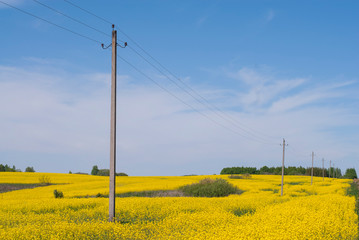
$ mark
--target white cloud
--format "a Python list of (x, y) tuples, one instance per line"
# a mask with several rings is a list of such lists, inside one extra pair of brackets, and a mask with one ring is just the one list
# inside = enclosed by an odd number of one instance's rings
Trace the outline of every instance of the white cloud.
[[(295, 106), (317, 101), (311, 93), (305, 90), (289, 94), (294, 89), (307, 83), (306, 79), (274, 80), (270, 77), (264, 77), (252, 70), (246, 68), (244, 76), (269, 79), (262, 83), (258, 101), (247, 101), (250, 106), (261, 108), (264, 103), (275, 102), (267, 107), (271, 111), (225, 111), (226, 114), (242, 123), (256, 132), (279, 137), (274, 139), (261, 135), (261, 139), (276, 145), (261, 144), (258, 137), (253, 142), (250, 135), (209, 111), (202, 111), (210, 118), (247, 137), (241, 137), (214, 123), (192, 110), (155, 86), (129, 84), (131, 76), (121, 76), (118, 97), (118, 169), (133, 175), (175, 175), (195, 173), (200, 174), (218, 173), (224, 166), (279, 166), (281, 157), (280, 140), (284, 136), (290, 145), (303, 152), (318, 149), (323, 153), (331, 153), (334, 159), (347, 159), (348, 155), (341, 153), (347, 151), (352, 156), (358, 153), (356, 140), (346, 144), (345, 139), (356, 139), (349, 133), (337, 134), (327, 130), (351, 124), (358, 133), (358, 117), (347, 109), (334, 106), (332, 108), (317, 106), (296, 109)], [(110, 87), (108, 74), (96, 73), (83, 75), (71, 74), (59, 75), (55, 72), (26, 70), (16, 67), (0, 67), (0, 157), (4, 160), (6, 153), (25, 153), (19, 157), (14, 157), (11, 164), (24, 168), (24, 156), (32, 156), (31, 159), (42, 159), (34, 169), (42, 168), (46, 171), (89, 171), (95, 163), (101, 167), (107, 167), (109, 147), (109, 133)], [(216, 89), (208, 87), (200, 91), (207, 96), (216, 95), (210, 101), (217, 106), (222, 106), (226, 102), (236, 101), (235, 96), (227, 94), (228, 89)], [(307, 166), (306, 161), (288, 151), (288, 164)], [(325, 88), (317, 98), (326, 99), (330, 93), (343, 91), (333, 86)], [(189, 98), (181, 91), (172, 91), (195, 107), (199, 104)], [(257, 86), (249, 85), (248, 96), (241, 96), (242, 101), (251, 94)], [(287, 94), (286, 98), (275, 100), (283, 93)], [(83, 83), (74, 85), (75, 81)]]
[(241, 102), (248, 108), (252, 107), (253, 105), (257, 107), (262, 106), (269, 103), (279, 95), (287, 92), (297, 87), (302, 85), (307, 79), (293, 79), (291, 80), (283, 80), (275, 81), (265, 85), (257, 84), (259, 85), (252, 87), (247, 93), (240, 94)]
[(254, 85), (263, 84), (269, 80), (267, 77), (260, 74), (252, 69), (245, 67), (244, 67), (235, 72), (227, 71), (226, 70), (226, 75), (231, 78), (242, 81), (248, 85)]
[(342, 97), (345, 94), (337, 90), (342, 87), (349, 86), (355, 82), (343, 82), (345, 83), (340, 83), (326, 86), (322, 87), (317, 87), (313, 89), (304, 91), (290, 96), (284, 97), (274, 102), (269, 109), (269, 112), (284, 112), (301, 106), (315, 103), (320, 101)]

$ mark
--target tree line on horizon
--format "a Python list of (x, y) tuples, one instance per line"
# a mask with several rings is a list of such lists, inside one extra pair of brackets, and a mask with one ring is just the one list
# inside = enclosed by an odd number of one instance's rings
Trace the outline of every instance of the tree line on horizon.
[[(264, 166), (259, 169), (255, 167), (245, 167), (226, 167), (221, 170), (220, 174), (252, 174), (275, 175), (282, 175), (282, 167), (272, 167)], [(342, 175), (341, 169), (331, 167), (330, 169), (324, 168), (324, 177), (329, 177), (329, 171), (330, 173), (330, 177), (341, 178), (345, 178), (352, 179), (357, 178), (357, 176), (355, 168), (350, 168), (346, 169), (345, 175)], [(301, 166), (299, 167), (291, 166), (287, 166), (289, 167), (284, 167), (284, 175), (302, 175), (311, 176), (312, 168), (305, 168)], [(313, 176), (323, 177), (323, 168), (313, 167)]]
[[(11, 168), (9, 165), (5, 164), (6, 165), (0, 164), (0, 172), (22, 172), (21, 169), (17, 169), (14, 164)], [(25, 170), (25, 172), (35, 172), (34, 168), (32, 167), (27, 167)]]
[[(110, 170), (108, 169), (99, 169), (97, 165), (94, 165), (91, 172), (91, 175), (104, 176), (109, 176), (110, 174)], [(121, 173), (116, 173), (116, 176), (128, 176), (128, 174), (120, 172)]]

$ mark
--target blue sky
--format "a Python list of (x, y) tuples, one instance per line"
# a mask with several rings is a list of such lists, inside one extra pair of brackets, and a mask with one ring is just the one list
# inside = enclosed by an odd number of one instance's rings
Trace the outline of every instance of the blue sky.
[[(321, 166), (321, 159), (325, 158), (327, 167), (330, 160), (343, 171), (352, 166), (359, 170), (359, 113), (359, 69), (359, 28), (359, 3), (355, 1), (162, 1), (93, 1), (71, 0), (76, 4), (112, 22), (132, 39), (118, 31), (118, 41), (128, 41), (129, 48), (118, 48), (118, 55), (170, 92), (164, 91), (119, 58), (118, 63), (118, 144), (117, 171), (135, 175), (155, 175), (218, 174), (223, 167), (238, 166), (280, 166), (282, 157), (281, 141), (284, 137), (289, 144), (286, 150), (286, 165), (310, 167), (311, 163), (311, 151), (315, 152), (315, 166)], [(15, 166), (23, 170), (29, 165), (41, 172), (89, 172), (94, 164), (107, 169), (109, 165), (109, 130), (111, 51), (102, 49), (99, 43), (76, 35), (0, 3), (1, 52), (0, 59), (0, 162)], [(73, 21), (33, 1), (3, 0), (9, 4), (107, 45), (111, 42), (111, 25), (82, 11), (63, 0), (52, 1), (37, 0), (106, 34), (100, 33)], [(133, 49), (147, 57), (132, 40), (136, 42), (176, 76), (159, 72), (136, 54)], [(210, 110), (188, 94), (190, 90), (175, 78), (179, 79), (214, 106)], [(161, 69), (152, 58), (147, 59)], [(173, 82), (183, 86), (178, 88)]]

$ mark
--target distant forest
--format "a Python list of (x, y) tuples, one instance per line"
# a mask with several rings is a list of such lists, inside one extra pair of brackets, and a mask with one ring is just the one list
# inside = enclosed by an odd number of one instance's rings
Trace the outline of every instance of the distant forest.
[[(0, 172), (21, 172), (21, 170), (19, 169), (15, 169), (17, 168), (13, 165), (11, 168), (9, 165), (5, 164), (6, 165), (0, 164)], [(25, 170), (25, 172), (35, 172), (34, 168), (32, 167), (27, 167)]]
[[(229, 167), (223, 168), (220, 174), (249, 174), (280, 175), (282, 174), (282, 167), (270, 167), (264, 166), (259, 169), (255, 167)], [(287, 175), (304, 175), (311, 176), (311, 168), (297, 167), (290, 166), (284, 168), (284, 174)], [(337, 178), (343, 177), (342, 176), (341, 169), (337, 168), (330, 168), (330, 176), (333, 177), (333, 175)], [(313, 175), (316, 176), (322, 177), (323, 175), (323, 169), (315, 167), (314, 169), (313, 167)], [(329, 169), (324, 169), (324, 174), (325, 177), (329, 177)]]

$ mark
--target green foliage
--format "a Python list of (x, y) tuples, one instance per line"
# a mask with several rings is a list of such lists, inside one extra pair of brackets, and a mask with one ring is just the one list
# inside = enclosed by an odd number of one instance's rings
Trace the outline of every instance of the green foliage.
[(345, 173), (344, 178), (351, 179), (357, 178), (357, 174), (355, 168), (348, 168)]
[(355, 196), (357, 198), (359, 197), (359, 193), (358, 184), (355, 183), (355, 182), (351, 182), (353, 183), (350, 183), (350, 187), (348, 189), (347, 187), (346, 195), (351, 196)]
[(97, 165), (94, 165), (91, 172), (91, 175), (98, 175), (99, 170)]
[(34, 168), (32, 167), (27, 167), (25, 170), (25, 172), (35, 172)]
[(239, 194), (243, 192), (233, 185), (229, 183), (224, 179), (214, 179), (207, 178), (203, 179), (197, 183), (192, 184), (183, 186), (178, 189), (183, 192), (185, 196), (202, 197), (222, 197), (227, 196), (231, 194)]
[(54, 197), (57, 198), (63, 198), (64, 197), (63, 192), (59, 191), (56, 189), (55, 189), (53, 193), (54, 193)]
[(231, 179), (242, 179), (244, 178), (240, 175), (235, 175), (233, 174), (228, 177)]
[(97, 198), (101, 198), (106, 197), (106, 196), (100, 193), (97, 193), (95, 197)]
[[(93, 168), (91, 172), (91, 175), (104, 176), (109, 176), (110, 174), (110, 170), (108, 169), (98, 169), (98, 166), (96, 165), (94, 166), (93, 167)], [(116, 176), (129, 176), (125, 173), (121, 172), (120, 173), (116, 173)]]
[(287, 175), (305, 175), (306, 171), (306, 169), (305, 168), (300, 166), (298, 167), (288, 166), (288, 167), (284, 169), (284, 173)]
[(15, 172), (20, 170), (17, 170), (15, 166), (12, 167), (12, 169), (9, 165), (5, 164), (7, 165), (0, 164), (0, 172)]
[(358, 179), (357, 181), (354, 180), (351, 184), (350, 182), (350, 187), (348, 188), (347, 189), (346, 195), (350, 196), (354, 196), (356, 200), (356, 212), (359, 216), (359, 183)]
[(246, 208), (237, 208), (239, 209), (235, 209), (233, 212), (235, 215), (241, 217), (239, 216), (246, 215), (250, 215), (255, 213), (256, 209)]
[(253, 177), (249, 174), (247, 173), (244, 174), (240, 175), (233, 175), (233, 174), (228, 177), (231, 179), (249, 179)]
[(223, 168), (220, 174), (244, 174), (246, 173), (251, 174), (259, 174), (259, 169), (258, 171), (256, 167), (226, 167), (228, 168)]
[(108, 169), (100, 169), (97, 174), (99, 176), (109, 176), (110, 174), (110, 170)]
[(248, 173), (244, 173), (246, 174), (243, 174), (243, 178), (245, 179), (249, 179), (253, 177)]
[(120, 173), (116, 173), (116, 176), (128, 176), (128, 174), (121, 172)]
[(51, 184), (51, 180), (49, 176), (44, 175), (38, 178), (40, 186), (41, 185), (49, 185)]
[[(223, 168), (220, 174), (232, 174), (230, 175), (239, 174), (264, 174), (281, 175), (282, 173), (282, 167), (273, 167), (263, 166), (258, 170), (257, 168), (253, 167), (231, 167)], [(288, 167), (284, 167), (284, 175), (304, 175), (311, 176), (311, 172), (312, 168), (306, 168), (299, 166), (300, 167), (289, 166)], [(332, 169), (324, 169), (324, 174), (325, 178), (329, 176), (329, 170), (332, 171), (331, 172), (330, 176), (333, 177), (333, 174), (336, 178), (340, 178), (342, 175), (341, 170), (338, 168), (330, 168)], [(313, 167), (313, 175), (315, 176), (322, 177), (323, 175), (323, 169), (315, 167), (314, 169)]]

